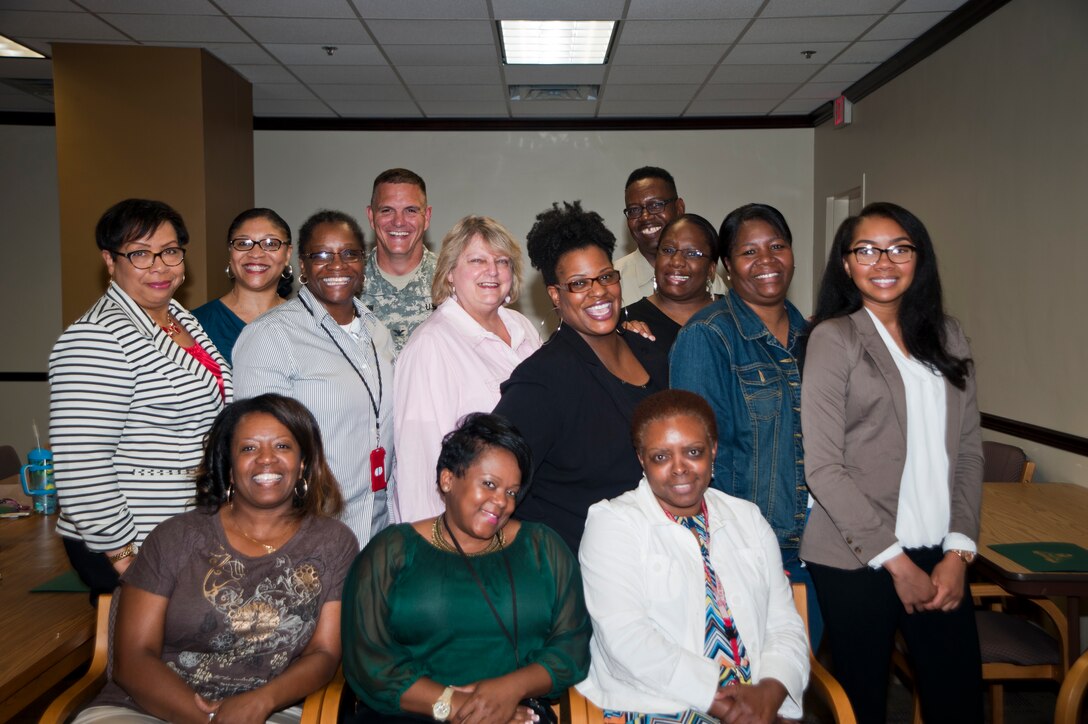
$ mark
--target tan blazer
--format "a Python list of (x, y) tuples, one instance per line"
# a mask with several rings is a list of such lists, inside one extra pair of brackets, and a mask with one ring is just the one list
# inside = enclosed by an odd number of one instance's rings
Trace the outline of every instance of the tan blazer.
[[(850, 315), (824, 321), (813, 330), (807, 348), (802, 388), (802, 424), (807, 484), (816, 500), (803, 536), (800, 554), (803, 560), (843, 569), (858, 569), (896, 542), (895, 528), (899, 491), (906, 455), (906, 401), (903, 383), (894, 361), (864, 307)], [(978, 541), (983, 458), (973, 370), (963, 391), (946, 382), (947, 420), (946, 445), (949, 459), (950, 529)], [(968, 343), (958, 323), (948, 318), (946, 329), (949, 353), (959, 357), (971, 356)]]

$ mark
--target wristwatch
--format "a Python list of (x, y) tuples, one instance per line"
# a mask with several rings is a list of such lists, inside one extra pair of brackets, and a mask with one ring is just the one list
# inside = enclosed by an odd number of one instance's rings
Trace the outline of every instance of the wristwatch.
[(974, 552), (956, 549), (952, 549), (948, 552), (954, 553), (963, 561), (965, 565), (969, 565), (974, 562), (976, 555)]
[(447, 686), (439, 697), (432, 706), (433, 719), (442, 722), (447, 720), (451, 713), (451, 699), (455, 689), (451, 686)]

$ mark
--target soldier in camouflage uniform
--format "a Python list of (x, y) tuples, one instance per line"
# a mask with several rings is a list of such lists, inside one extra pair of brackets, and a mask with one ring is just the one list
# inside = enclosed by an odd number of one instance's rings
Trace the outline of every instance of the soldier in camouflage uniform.
[(371, 203), (366, 210), (371, 227), (375, 232), (375, 247), (366, 259), (366, 275), (361, 299), (391, 332), (397, 353), (402, 349), (412, 331), (432, 312), (431, 287), (436, 265), (436, 256), (423, 245), (423, 236), (430, 223), (431, 207), (427, 205), (425, 181), (411, 170), (395, 168), (382, 172), (374, 181)]

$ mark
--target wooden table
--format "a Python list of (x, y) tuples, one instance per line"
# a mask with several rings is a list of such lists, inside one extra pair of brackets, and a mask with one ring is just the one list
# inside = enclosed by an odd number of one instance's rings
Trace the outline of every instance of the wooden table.
[(1080, 653), (1080, 617), (1079, 597), (1088, 596), (1088, 573), (1035, 573), (990, 549), (993, 544), (1041, 541), (1069, 542), (1088, 548), (1088, 488), (1070, 483), (984, 483), (978, 565), (981, 572), (1011, 593), (1034, 597), (1059, 595), (1067, 597), (1066, 613), (1069, 621), (1070, 659), (1075, 659)]
[(30, 589), (47, 581), (70, 568), (61, 540), (55, 533), (57, 515), (45, 516), (33, 514), (25, 519), (0, 519), (0, 608), (3, 630), (0, 652), (0, 722), (7, 721), (70, 673), (89, 660), (93, 646), (95, 615), (86, 593), (29, 593)]

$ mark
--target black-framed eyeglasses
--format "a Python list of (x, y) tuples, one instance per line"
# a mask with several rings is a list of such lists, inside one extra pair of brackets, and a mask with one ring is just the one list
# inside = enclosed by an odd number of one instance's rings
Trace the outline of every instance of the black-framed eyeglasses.
[(881, 256), (886, 254), (890, 261), (897, 264), (903, 264), (909, 262), (913, 257), (916, 249), (914, 245), (900, 244), (883, 249), (870, 245), (860, 246), (850, 250), (848, 254), (853, 254), (858, 264), (868, 266), (877, 264)]
[(693, 260), (706, 259), (709, 255), (696, 249), (680, 249), (670, 246), (659, 246), (657, 252), (668, 257), (673, 257), (678, 253), (686, 259)]
[(321, 251), (310, 253), (299, 253), (300, 259), (307, 259), (314, 263), (323, 265), (331, 263), (337, 255), (343, 263), (359, 263), (365, 258), (365, 251), (360, 249), (344, 249), (339, 252), (325, 251)]
[(678, 196), (663, 200), (653, 200), (643, 205), (632, 205), (623, 209), (623, 213), (627, 219), (636, 219), (642, 216), (643, 212), (647, 212), (651, 215), (655, 215), (664, 210), (666, 206), (678, 200)]
[(572, 293), (584, 293), (589, 291), (593, 283), (597, 282), (603, 287), (616, 285), (620, 282), (621, 276), (619, 270), (612, 270), (595, 277), (580, 278), (563, 283), (559, 283), (554, 286), (560, 286), (565, 288)]
[(241, 252), (247, 252), (253, 249), (255, 245), (259, 245), (264, 251), (271, 252), (280, 249), (285, 242), (279, 238), (273, 237), (269, 237), (258, 239), (253, 239), (246, 237), (238, 237), (233, 239), (229, 240), (229, 244), (232, 249)]
[(185, 256), (185, 249), (181, 247), (170, 247), (156, 253), (146, 250), (138, 250), (125, 253), (114, 251), (110, 253), (115, 257), (125, 257), (134, 268), (144, 270), (151, 268), (155, 263), (156, 259), (161, 259), (166, 266), (177, 266), (183, 263)]

